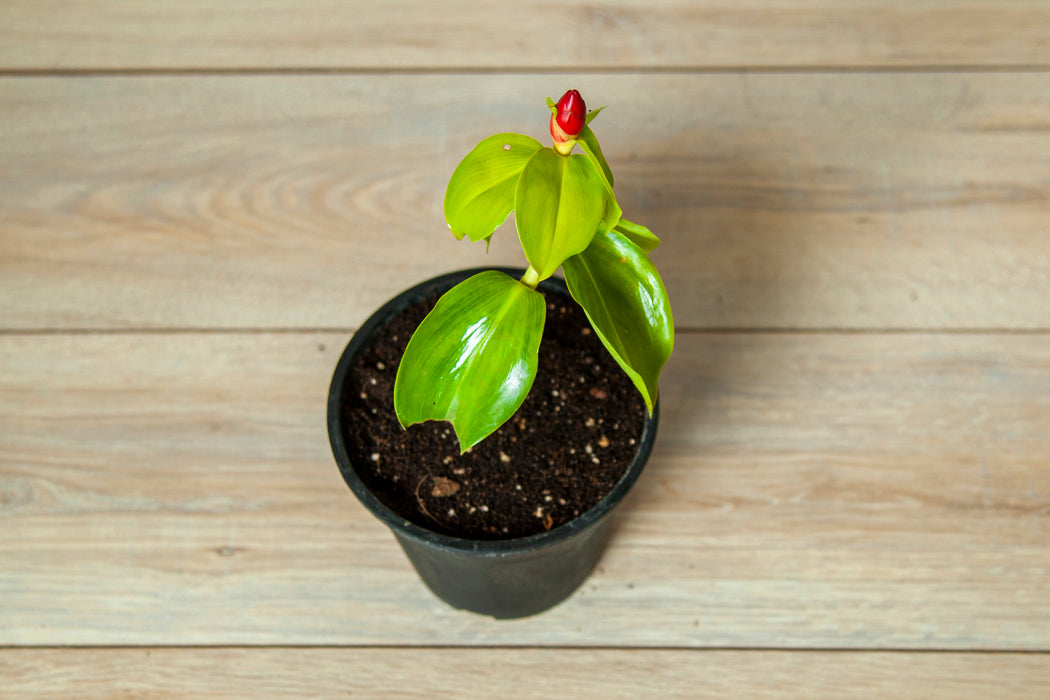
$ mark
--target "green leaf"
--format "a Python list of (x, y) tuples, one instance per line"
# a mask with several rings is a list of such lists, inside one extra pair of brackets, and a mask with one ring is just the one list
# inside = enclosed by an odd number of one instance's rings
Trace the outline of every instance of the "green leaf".
[(563, 267), (567, 285), (574, 299), (582, 306), (598, 336), (641, 393), (651, 414), (656, 400), (659, 375), (673, 348), (674, 328), (669, 299), (658, 273), (644, 251), (625, 236), (614, 230), (599, 234), (584, 252), (565, 261)]
[(601, 224), (599, 228), (599, 233), (615, 228), (622, 219), (622, 211), (617, 202), (614, 195), (607, 193), (606, 202), (606, 207)]
[[(595, 135), (589, 126), (585, 126), (577, 137), (577, 143), (588, 157), (600, 171), (603, 177), (606, 188), (611, 195), (613, 190), (614, 180), (611, 170), (601, 150), (600, 145)], [(597, 111), (590, 113), (595, 114)]]
[(519, 175), (528, 161), (543, 146), (533, 138), (516, 133), (502, 133), (484, 139), (461, 161), (453, 173), (445, 193), (444, 206), (446, 221), (453, 234), (460, 240), (466, 235), (473, 241), (488, 240), (497, 227), (505, 221), (513, 209), (516, 187)]
[(538, 272), (540, 280), (550, 277), (566, 258), (581, 252), (588, 246), (605, 214), (606, 200), (603, 184), (597, 171), (583, 155), (562, 156), (549, 148), (541, 148), (529, 159), (518, 180), (515, 201), (515, 217), (520, 241), (529, 263)]
[[(622, 211), (617, 202), (613, 188), (613, 177), (610, 169), (602, 153), (596, 137), (590, 127), (585, 127), (579, 136), (577, 142), (596, 171), (601, 179), (607, 195), (606, 209), (600, 231), (610, 230), (617, 226), (622, 217)], [(603, 108), (588, 114), (589, 117)]]
[(414, 333), (398, 368), (394, 391), (395, 412), (403, 427), (430, 419), (451, 421), (463, 452), (478, 443), (510, 418), (523, 402), (535, 378), (546, 307), (543, 295), (500, 272), (486, 271), (467, 279), (444, 294)]
[(659, 246), (660, 240), (647, 227), (634, 223), (620, 217), (618, 222), (613, 229), (626, 237), (647, 253)]

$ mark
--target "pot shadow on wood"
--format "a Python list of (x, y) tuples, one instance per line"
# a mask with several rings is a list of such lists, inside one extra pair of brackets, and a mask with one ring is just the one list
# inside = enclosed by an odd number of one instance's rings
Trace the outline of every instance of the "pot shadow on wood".
[[(635, 508), (659, 509), (668, 491), (701, 508), (717, 507), (716, 496), (702, 492), (704, 479), (689, 479), (688, 487), (698, 492), (684, 495), (668, 463), (685, 459), (703, 469), (705, 452), (732, 450), (745, 453), (756, 448), (745, 423), (760, 419), (741, 410), (741, 399), (764, 393), (783, 373), (763, 331), (791, 329), (806, 288), (804, 268), (792, 257), (806, 252), (791, 249), (807, 226), (812, 226), (815, 203), (807, 192), (807, 179), (797, 169), (789, 146), (759, 153), (760, 149), (734, 149), (731, 144), (717, 143), (711, 133), (678, 134), (678, 149), (633, 160), (617, 182), (625, 218), (647, 224), (663, 243), (651, 255), (668, 286), (676, 327), (675, 349), (661, 376), (660, 421), (655, 450), (635, 490), (619, 509), (626, 520)], [(673, 170), (674, 177), (646, 177), (649, 172)], [(661, 187), (647, 187), (645, 182), (661, 182)]]

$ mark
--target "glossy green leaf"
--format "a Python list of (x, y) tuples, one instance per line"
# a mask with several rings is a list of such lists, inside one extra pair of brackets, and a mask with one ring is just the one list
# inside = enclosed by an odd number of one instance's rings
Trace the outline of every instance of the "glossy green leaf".
[[(622, 217), (622, 210), (618, 204), (613, 188), (613, 177), (610, 169), (602, 153), (596, 137), (589, 127), (584, 127), (577, 141), (601, 179), (606, 192), (607, 201), (600, 231), (610, 230), (617, 226)], [(601, 108), (587, 115), (596, 114)]]
[(604, 179), (604, 183), (609, 193), (612, 194), (614, 182), (614, 179), (610, 168), (602, 152), (597, 138), (589, 126), (585, 126), (578, 136), (576, 141), (587, 156), (601, 172)]
[(541, 148), (532, 157), (522, 171), (518, 181), (515, 200), (515, 219), (521, 244), (531, 267), (537, 271), (541, 280), (552, 275), (566, 258), (581, 252), (589, 245), (606, 212), (606, 199), (604, 187), (597, 171), (583, 155), (562, 156), (549, 148)]
[(615, 228), (622, 219), (622, 211), (614, 195), (607, 193), (606, 202), (606, 208), (600, 225), (598, 231), (600, 233)]
[(458, 240), (467, 235), (472, 241), (488, 240), (497, 227), (505, 221), (513, 209), (518, 178), (527, 161), (543, 146), (533, 138), (516, 133), (502, 133), (484, 139), (462, 160), (453, 173), (445, 193), (444, 210), (447, 224)]
[(659, 246), (660, 242), (659, 238), (652, 233), (647, 227), (634, 223), (622, 218), (620, 218), (614, 229), (634, 243), (647, 253)]
[(494, 431), (514, 414), (526, 397), (535, 377), (546, 308), (543, 295), (500, 272), (486, 271), (467, 279), (444, 294), (412, 336), (398, 369), (394, 392), (395, 411), (403, 427), (427, 420), (449, 420), (453, 425), (462, 451), (469, 449)]
[(614, 230), (599, 234), (584, 252), (565, 261), (563, 267), (567, 285), (572, 295), (584, 310), (598, 336), (641, 393), (650, 412), (655, 404), (660, 373), (673, 348), (674, 330), (669, 299), (659, 274), (643, 250), (625, 236)]

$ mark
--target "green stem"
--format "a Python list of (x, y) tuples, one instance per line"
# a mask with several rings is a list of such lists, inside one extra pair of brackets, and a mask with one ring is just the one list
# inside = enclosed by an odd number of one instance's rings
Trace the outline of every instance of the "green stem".
[(535, 289), (539, 282), (539, 273), (530, 265), (523, 276), (520, 281), (531, 289)]

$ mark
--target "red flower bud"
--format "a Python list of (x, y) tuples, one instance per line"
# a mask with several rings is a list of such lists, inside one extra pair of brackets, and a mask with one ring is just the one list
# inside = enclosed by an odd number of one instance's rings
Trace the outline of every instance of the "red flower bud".
[(586, 112), (585, 102), (579, 92), (574, 89), (566, 92), (557, 103), (557, 123), (567, 135), (574, 136), (578, 135), (585, 124)]
[(586, 123), (586, 105), (578, 90), (573, 89), (566, 92), (557, 103), (557, 112), (552, 117), (550, 125), (551, 135), (556, 143), (563, 143), (568, 140), (574, 139), (582, 130)]

